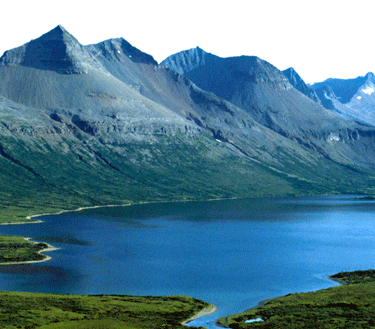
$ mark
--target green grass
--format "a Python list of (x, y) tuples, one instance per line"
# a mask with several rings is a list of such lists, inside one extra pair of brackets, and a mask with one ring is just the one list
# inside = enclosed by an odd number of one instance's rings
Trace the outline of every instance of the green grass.
[(25, 239), (21, 237), (9, 236), (2, 235), (0, 238), (0, 263), (18, 262), (31, 261), (38, 261), (42, 260), (46, 257), (38, 252), (49, 247), (44, 243), (36, 243), (30, 242)]
[[(309, 328), (375, 328), (375, 271), (370, 270), (366, 271), (344, 272), (331, 276), (336, 279), (345, 281), (346, 285), (320, 290), (315, 292), (292, 294), (263, 302), (259, 306), (241, 313), (221, 318), (217, 321), (219, 325), (230, 328), (282, 328), (286, 329)], [(264, 322), (244, 323), (247, 319), (263, 318)]]
[(96, 296), (44, 294), (11, 292), (0, 292), (0, 328), (41, 328), (45, 329), (70, 328), (104, 328), (125, 328), (129, 329), (148, 328), (168, 328), (172, 329), (185, 328), (181, 323), (209, 305), (199, 300), (184, 296), (149, 297), (118, 296), (114, 295), (108, 296), (104, 295)]
[(330, 276), (331, 279), (338, 282), (342, 284), (349, 284), (362, 283), (375, 282), (375, 270), (370, 269), (368, 270), (363, 271), (345, 272), (341, 272), (334, 275)]

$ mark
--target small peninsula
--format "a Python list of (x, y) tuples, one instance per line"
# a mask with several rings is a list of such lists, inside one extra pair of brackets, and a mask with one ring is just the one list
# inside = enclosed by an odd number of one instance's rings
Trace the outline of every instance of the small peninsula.
[(57, 249), (50, 245), (43, 243), (33, 242), (28, 238), (14, 236), (0, 235), (0, 265), (14, 265), (31, 263), (47, 261), (51, 258), (42, 253)]

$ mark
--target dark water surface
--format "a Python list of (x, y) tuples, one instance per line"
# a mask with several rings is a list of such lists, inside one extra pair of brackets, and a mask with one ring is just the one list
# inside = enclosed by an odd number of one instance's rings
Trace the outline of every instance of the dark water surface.
[(49, 253), (51, 261), (30, 265), (0, 266), (0, 290), (60, 293), (96, 294), (157, 295), (171, 295), (180, 294), (192, 296), (214, 304), (220, 309), (214, 314), (195, 321), (191, 324), (214, 328), (212, 321), (219, 316), (242, 311), (257, 304), (261, 300), (295, 292), (315, 290), (337, 285), (326, 277), (340, 271), (375, 268), (375, 203), (368, 201), (359, 201), (351, 197), (332, 197), (322, 197), (246, 200), (232, 200), (204, 202), (146, 204), (127, 207), (103, 208), (41, 217), (43, 224), (0, 226), (0, 233), (31, 237), (35, 240), (48, 242), (61, 249)]

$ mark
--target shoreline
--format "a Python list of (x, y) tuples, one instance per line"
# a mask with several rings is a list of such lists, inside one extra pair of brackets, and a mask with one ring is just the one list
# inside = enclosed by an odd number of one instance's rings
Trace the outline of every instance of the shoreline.
[(129, 206), (132, 204), (125, 204), (121, 205), (107, 205), (99, 206), (81, 207), (76, 209), (68, 210), (63, 210), (53, 213), (44, 213), (27, 216), (26, 219), (30, 220), (31, 221), (17, 222), (0, 223), (0, 225), (5, 225), (3, 226), (10, 225), (17, 225), (32, 224), (36, 224), (43, 223), (43, 221), (41, 220), (32, 220), (32, 218), (37, 217), (54, 215), (58, 215), (69, 212), (77, 212), (88, 209), (104, 208), (108, 207), (118, 207)]
[[(84, 210), (95, 209), (99, 208), (122, 207), (137, 205), (147, 204), (166, 203), (171, 203), (194, 202), (209, 202), (230, 200), (247, 199), (256, 199), (269, 198), (266, 196), (259, 197), (238, 197), (216, 198), (206, 199), (184, 200), (168, 200), (164, 201), (160, 200), (150, 201), (142, 201), (131, 203), (133, 202), (123, 204), (119, 204), (101, 205), (93, 206), (81, 207), (74, 209), (57, 211), (57, 212), (44, 213), (31, 215), (24, 217), (30, 221), (18, 222), (12, 222), (0, 223), (0, 225), (13, 225), (34, 224), (43, 223), (43, 220), (37, 220), (31, 221), (34, 217), (37, 217), (53, 215), (58, 215), (69, 212), (78, 212)], [(276, 196), (271, 198), (287, 197), (282, 195), (280, 196)], [(294, 195), (291, 197), (299, 197), (302, 195)], [(320, 194), (318, 196), (323, 196), (327, 194)], [(315, 196), (317, 195), (305, 195), (308, 196)], [(340, 195), (346, 195), (344, 194), (337, 194)]]
[[(294, 294), (298, 294), (298, 292), (294, 292), (296, 293), (291, 293), (284, 295), (271, 298), (269, 298), (262, 300), (257, 304), (251, 307), (246, 309), (243, 311), (238, 313), (238, 314), (253, 310), (255, 310), (263, 306), (268, 302), (279, 298)], [(341, 285), (349, 285), (350, 283), (343, 281), (341, 281), (331, 277), (331, 275), (330, 274), (327, 278), (332, 281), (340, 284)], [(216, 319), (215, 321), (215, 325), (222, 328), (229, 328), (223, 326), (216, 322), (220, 319)], [(314, 292), (322, 290), (330, 288), (323, 288), (316, 290), (310, 292)], [(225, 316), (221, 317), (223, 318), (227, 317)]]
[(351, 283), (346, 281), (345, 280), (333, 278), (332, 276), (328, 276), (328, 280), (329, 278), (330, 280), (340, 284), (341, 285), (348, 285)]
[[(253, 310), (255, 309), (265, 305), (268, 302), (275, 299), (286, 296), (294, 294), (298, 294), (300, 292), (296, 292), (294, 293), (289, 293), (285, 295), (275, 297), (262, 300), (256, 305), (244, 310), (247, 311)], [(331, 275), (325, 277), (332, 281), (340, 284), (341, 285), (347, 285), (350, 284), (343, 281), (340, 281), (331, 277)], [(312, 292), (332, 288), (330, 287), (328, 288), (324, 288), (316, 290), (310, 291)]]
[[(45, 252), (56, 251), (54, 250), (58, 250), (61, 248), (57, 248), (49, 244), (45, 243), (47, 246), (47, 248), (40, 250), (37, 253), (42, 255), (46, 258), (44, 258), (40, 260), (34, 260), (26, 261), (12, 262), (0, 263), (0, 266), (17, 265), (21, 265), (39, 263), (48, 261), (52, 259), (52, 257), (44, 254)], [(29, 241), (32, 239), (30, 238), (24, 238), (25, 240), (35, 244), (38, 244), (38, 242), (33, 241)]]
[(32, 220), (32, 218), (37, 217), (55, 215), (59, 215), (64, 213), (73, 212), (78, 212), (84, 210), (103, 208), (120, 207), (125, 207), (129, 206), (146, 204), (167, 203), (193, 202), (208, 202), (228, 200), (233, 200), (240, 199), (240, 197), (232, 197), (228, 198), (216, 198), (212, 199), (192, 200), (182, 200), (160, 201), (142, 201), (134, 203), (104, 205), (102, 205), (83, 207), (78, 208), (69, 210), (63, 210), (56, 212), (36, 214), (25, 217), (27, 219), (31, 221), (16, 222), (12, 222), (0, 223), (0, 225), (16, 225), (33, 224), (38, 224), (44, 222), (41, 220)]
[(218, 308), (216, 306), (211, 304), (211, 305), (208, 306), (204, 308), (196, 314), (191, 317), (188, 319), (180, 323), (183, 325), (187, 325), (186, 324), (199, 318), (205, 316), (212, 314), (216, 312)]

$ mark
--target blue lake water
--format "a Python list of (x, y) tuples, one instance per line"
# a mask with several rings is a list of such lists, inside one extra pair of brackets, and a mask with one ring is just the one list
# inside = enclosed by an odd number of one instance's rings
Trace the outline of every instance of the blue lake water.
[(295, 292), (310, 291), (337, 285), (326, 276), (342, 271), (375, 268), (375, 203), (370, 201), (360, 201), (348, 196), (331, 196), (327, 197), (228, 200), (205, 202), (167, 203), (137, 205), (126, 207), (102, 208), (40, 217), (44, 222), (40, 224), (0, 226), (0, 234), (10, 234), (31, 237), (36, 241), (45, 241), (61, 249), (48, 253), (54, 258), (50, 261), (33, 265), (0, 266), (0, 290), (60, 293), (96, 294), (157, 295), (189, 295), (217, 305), (218, 310), (215, 314), (198, 319), (190, 324), (215, 328), (213, 322), (217, 317), (242, 311), (255, 305), (262, 300)]

